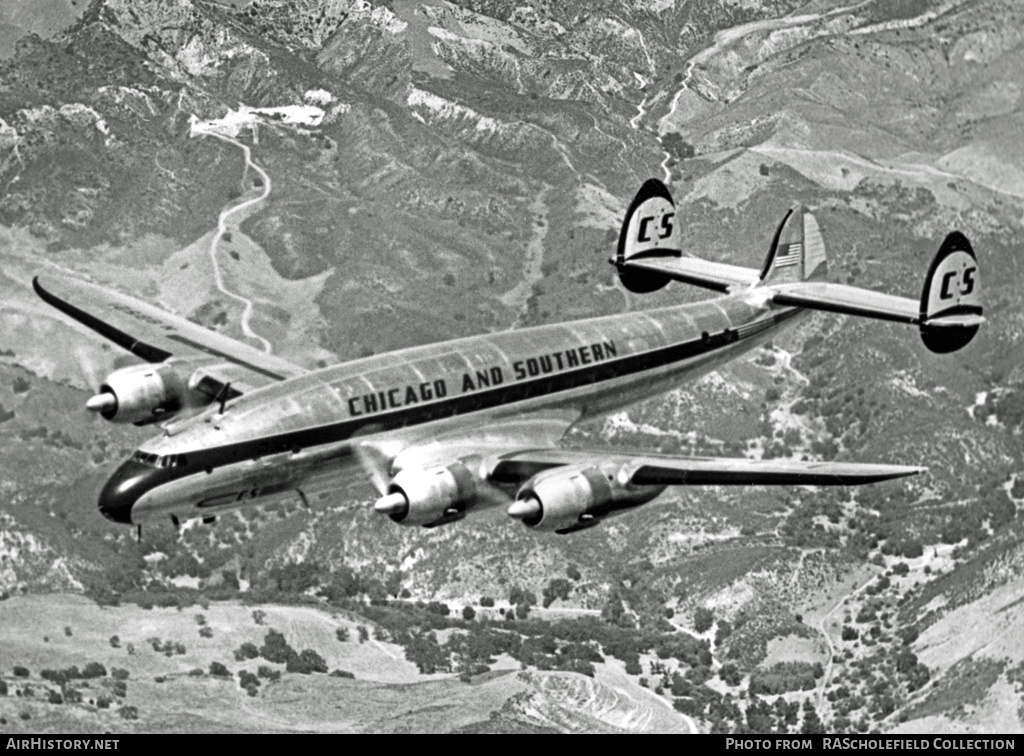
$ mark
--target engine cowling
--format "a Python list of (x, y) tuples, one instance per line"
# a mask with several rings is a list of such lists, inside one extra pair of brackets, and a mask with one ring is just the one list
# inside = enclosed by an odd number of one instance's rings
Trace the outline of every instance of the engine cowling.
[(143, 425), (168, 419), (178, 412), (184, 406), (187, 390), (185, 382), (171, 364), (162, 363), (129, 366), (115, 371), (109, 375), (96, 396), (92, 397), (87, 404), (88, 409), (98, 412), (110, 422)]
[(612, 463), (557, 468), (537, 474), (520, 489), (508, 514), (537, 530), (564, 532), (590, 527), (600, 518), (616, 511), (638, 506), (654, 498), (664, 490), (665, 486), (634, 486), (628, 483), (628, 476), (619, 474), (622, 470), (621, 465)]
[(432, 525), (459, 518), (476, 493), (476, 478), (464, 463), (456, 462), (449, 465), (430, 468), (407, 468), (400, 471), (389, 483), (386, 494), (374, 505), (377, 511), (388, 515), (394, 522), (404, 525)]

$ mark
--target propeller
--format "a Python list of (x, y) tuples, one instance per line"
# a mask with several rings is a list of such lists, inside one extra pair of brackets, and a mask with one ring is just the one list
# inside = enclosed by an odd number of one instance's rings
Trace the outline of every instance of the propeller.
[(380, 496), (373, 506), (378, 513), (388, 515), (401, 513), (408, 505), (404, 495), (397, 493), (388, 494), (387, 490), (391, 477), (391, 460), (388, 456), (379, 446), (366, 443), (353, 445), (353, 452), (362, 470)]

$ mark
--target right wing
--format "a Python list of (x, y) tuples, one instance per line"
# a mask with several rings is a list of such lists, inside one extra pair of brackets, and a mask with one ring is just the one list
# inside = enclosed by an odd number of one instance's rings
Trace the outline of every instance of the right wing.
[(33, 288), (44, 301), (106, 338), (149, 363), (160, 363), (172, 359), (186, 361), (222, 385), (231, 384), (232, 389), (242, 392), (300, 375), (308, 371), (281, 358), (261, 351), (131, 297), (73, 278), (48, 273), (37, 275), (33, 280)]

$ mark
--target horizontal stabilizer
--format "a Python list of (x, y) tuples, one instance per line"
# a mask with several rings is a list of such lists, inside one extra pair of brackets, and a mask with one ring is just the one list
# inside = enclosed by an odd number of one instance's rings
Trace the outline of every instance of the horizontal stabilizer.
[(491, 477), (494, 482), (503, 483), (519, 482), (552, 467), (611, 461), (621, 465), (621, 469), (628, 479), (620, 482), (641, 486), (691, 485), (859, 485), (894, 479), (924, 472), (927, 468), (895, 465), (783, 460), (755, 460), (744, 458), (712, 458), (623, 453), (619, 450), (579, 450), (539, 449), (514, 453), (504, 456), (492, 470)]
[(819, 282), (801, 282), (772, 286), (772, 300), (778, 304), (867, 317), (909, 324), (920, 324), (921, 318), (919, 301), (903, 297), (881, 293), (847, 285)]
[(644, 258), (626, 261), (622, 267), (626, 270), (634, 270), (660, 274), (670, 279), (726, 293), (732, 287), (748, 288), (759, 280), (759, 270), (689, 257), (676, 257), (674, 258)]

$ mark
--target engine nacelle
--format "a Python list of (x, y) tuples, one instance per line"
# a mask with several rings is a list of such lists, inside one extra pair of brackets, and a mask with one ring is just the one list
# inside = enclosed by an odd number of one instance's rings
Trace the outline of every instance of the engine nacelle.
[(665, 486), (634, 486), (628, 483), (628, 477), (620, 475), (620, 465), (611, 463), (557, 468), (534, 475), (517, 493), (516, 501), (509, 510), (510, 515), (532, 528), (546, 531), (565, 532), (589, 527), (595, 524), (599, 518), (620, 510), (638, 506), (656, 497), (664, 490)]
[(97, 394), (86, 403), (89, 409), (98, 412), (110, 422), (143, 425), (168, 419), (183, 407), (188, 390), (185, 382), (170, 363), (135, 365), (117, 370), (109, 375)]
[(463, 462), (456, 462), (446, 466), (430, 468), (407, 468), (400, 471), (389, 483), (386, 495), (379, 500), (375, 506), (376, 510), (388, 515), (394, 522), (404, 525), (427, 525), (440, 524), (448, 519), (459, 519), (476, 492), (476, 478)]

